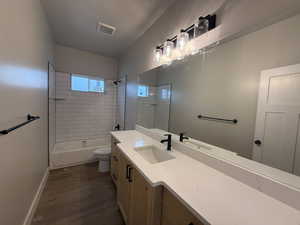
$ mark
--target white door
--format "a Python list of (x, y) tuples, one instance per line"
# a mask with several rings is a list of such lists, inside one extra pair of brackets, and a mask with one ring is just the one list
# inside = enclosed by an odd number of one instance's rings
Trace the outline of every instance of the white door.
[(300, 122), (299, 118), (300, 112), (300, 64), (295, 65), (262, 71), (260, 85), (257, 111), (255, 135), (253, 149), (253, 159), (270, 166), (292, 173), (300, 175), (300, 138), (299, 134)]
[(171, 85), (169, 84), (165, 85), (162, 85), (157, 87), (156, 103), (155, 114), (155, 128), (156, 128), (167, 131), (169, 130), (169, 121), (170, 109), (171, 89)]

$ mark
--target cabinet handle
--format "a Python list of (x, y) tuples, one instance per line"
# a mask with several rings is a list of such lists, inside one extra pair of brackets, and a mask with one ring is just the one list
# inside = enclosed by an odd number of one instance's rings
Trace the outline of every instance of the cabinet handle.
[(127, 165), (126, 168), (126, 179), (129, 180), (129, 171), (130, 165)]
[(128, 175), (128, 180), (131, 184), (132, 180), (132, 170), (133, 168), (129, 166)]

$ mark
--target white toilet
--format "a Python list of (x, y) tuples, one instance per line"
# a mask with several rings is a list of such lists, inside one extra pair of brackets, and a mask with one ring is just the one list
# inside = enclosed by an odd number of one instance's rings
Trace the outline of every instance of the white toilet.
[(110, 163), (111, 149), (109, 148), (106, 148), (102, 149), (98, 149), (94, 151), (95, 157), (99, 159), (99, 162), (98, 171), (103, 173), (104, 172), (108, 172), (110, 169)]

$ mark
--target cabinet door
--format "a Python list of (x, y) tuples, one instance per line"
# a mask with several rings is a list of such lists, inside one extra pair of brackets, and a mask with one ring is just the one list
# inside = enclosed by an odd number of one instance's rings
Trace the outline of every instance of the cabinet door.
[(162, 191), (162, 187), (152, 187), (151, 185), (137, 169), (133, 169), (133, 180), (131, 188), (131, 199), (129, 225), (160, 225), (161, 215)]
[(118, 189), (118, 185), (119, 167), (119, 151), (117, 147), (117, 145), (118, 141), (114, 138), (112, 136), (111, 141), (111, 171), (110, 169), (111, 176), (113, 180), (117, 187)]
[(129, 213), (130, 207), (130, 190), (132, 182), (131, 183), (132, 179), (130, 179), (132, 176), (132, 172), (133, 168), (130, 163), (120, 151), (119, 154), (119, 164), (118, 181), (117, 198), (119, 207), (124, 219), (126, 224), (128, 224)]
[(131, 201), (132, 203), (130, 207), (130, 225), (147, 225), (149, 220), (150, 194), (151, 187), (141, 174), (135, 169), (134, 171), (133, 169), (133, 181), (131, 189)]
[(166, 189), (164, 189), (163, 192), (163, 201), (162, 218), (161, 225), (203, 225), (203, 223), (198, 220), (178, 199)]

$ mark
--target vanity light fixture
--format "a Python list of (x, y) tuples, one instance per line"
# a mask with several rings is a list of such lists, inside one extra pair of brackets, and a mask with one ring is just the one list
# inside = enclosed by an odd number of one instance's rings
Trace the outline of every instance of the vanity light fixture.
[(209, 21), (207, 17), (199, 17), (198, 24), (198, 33), (199, 35), (203, 34), (207, 32), (209, 28)]
[(175, 46), (173, 41), (170, 39), (169, 39), (164, 43), (163, 48), (163, 56), (161, 60), (161, 63), (166, 65), (170, 65), (172, 63), (173, 59), (173, 52), (174, 46)]
[(181, 29), (179, 34), (170, 39), (167, 40), (164, 44), (157, 47), (154, 52), (154, 58), (157, 63), (166, 64), (168, 65), (172, 63), (173, 60), (180, 60), (189, 55), (194, 55), (200, 52), (200, 50), (195, 48), (193, 39), (198, 36), (216, 27), (216, 15), (208, 15), (205, 17), (199, 17), (197, 23), (192, 25), (185, 29)]
[(189, 34), (185, 31), (187, 30), (182, 29), (178, 35), (177, 38), (176, 52), (174, 53), (177, 60), (182, 60), (187, 54), (188, 56), (189, 50), (188, 46), (189, 44)]
[(157, 47), (156, 48), (154, 52), (155, 56), (155, 60), (157, 63), (160, 62), (162, 55), (162, 50), (159, 46)]
[(178, 34), (177, 43), (177, 48), (182, 51), (186, 46), (189, 40), (189, 35), (186, 31), (182, 29), (180, 32), (179, 36)]
[(172, 55), (172, 51), (174, 48), (174, 44), (169, 38), (164, 44), (163, 51), (163, 55), (166, 57), (171, 57)]

